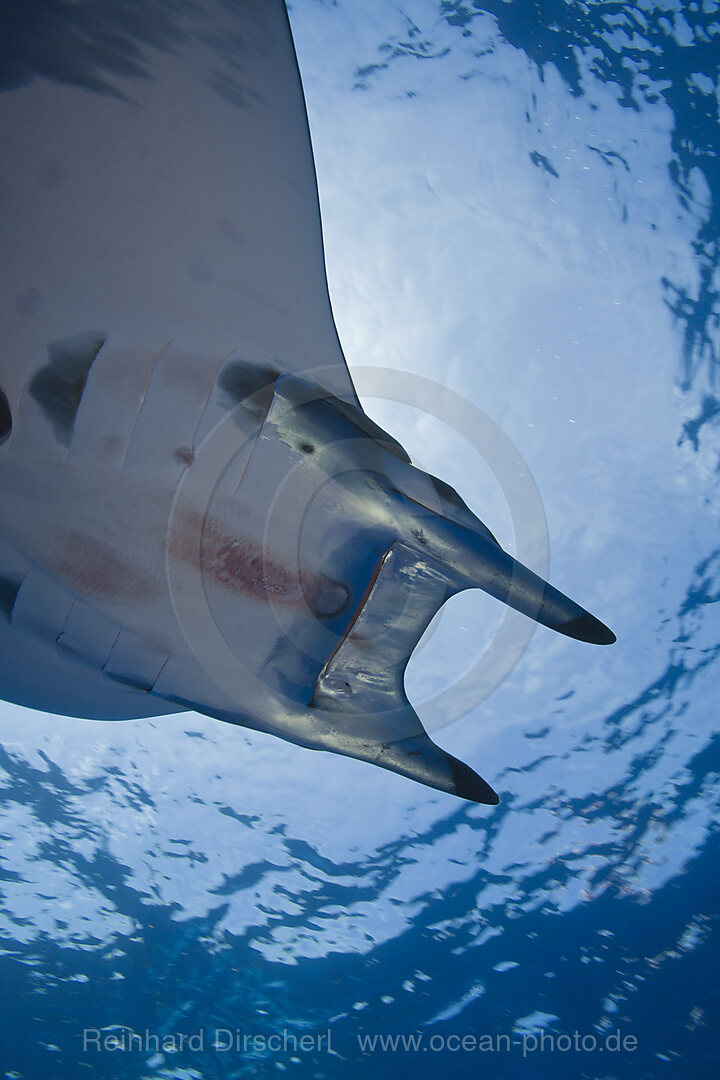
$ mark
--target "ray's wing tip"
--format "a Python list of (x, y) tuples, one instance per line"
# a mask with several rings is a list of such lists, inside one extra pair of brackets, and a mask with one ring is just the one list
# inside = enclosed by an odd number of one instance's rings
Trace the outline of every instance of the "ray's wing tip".
[(615, 643), (617, 639), (615, 634), (597, 618), (589, 613), (570, 620), (555, 628), (565, 635), (584, 642), (601, 645), (609, 645)]
[(499, 804), (499, 796), (477, 773), (464, 763), (456, 759), (452, 759), (452, 773), (455, 786), (454, 794), (459, 797), (476, 803), (494, 806)]

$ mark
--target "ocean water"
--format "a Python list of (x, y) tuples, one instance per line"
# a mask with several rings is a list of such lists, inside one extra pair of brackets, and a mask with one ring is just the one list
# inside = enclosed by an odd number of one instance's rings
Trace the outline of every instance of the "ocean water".
[[(497, 809), (467, 804), (354, 761), (307, 751), (191, 714), (118, 724), (78, 721), (0, 705), (0, 926), (0, 1075), (9, 1078), (172, 1078), (424, 1076), (711, 1078), (719, 1070), (718, 631), (718, 457), (720, 12), (717, 3), (641, 3), (295, 0), (290, 13), (311, 123), (323, 214), (329, 280), (340, 337), (368, 410), (405, 444), (420, 464), (453, 483), (504, 544), (521, 546), (523, 527), (542, 527), (554, 582), (616, 630), (618, 644), (601, 651), (539, 631), (510, 672), (474, 707), (445, 708), (498, 629), (497, 607), (472, 592), (451, 603), (408, 673), (408, 692), (442, 745), (477, 768), (502, 796)], [(474, 405), (517, 451), (532, 479), (512, 512), (507, 476), (478, 433), (463, 430), (417, 378), (433, 379)], [(421, 392), (393, 401), (390, 375), (411, 371)]]

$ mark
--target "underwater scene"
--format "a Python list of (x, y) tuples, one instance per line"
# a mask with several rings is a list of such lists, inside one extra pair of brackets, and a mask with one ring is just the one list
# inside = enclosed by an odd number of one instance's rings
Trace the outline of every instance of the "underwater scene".
[[(618, 641), (603, 648), (551, 632), (473, 588), (445, 602), (412, 655), (404, 680), (408, 697), (436, 744), (480, 774), (499, 796), (499, 806), (471, 802), (352, 757), (291, 744), (268, 733), (184, 710), (123, 722), (80, 719), (0, 701), (0, 1079), (14, 1080), (226, 1080), (287, 1075), (307, 1080), (436, 1076), (597, 1080), (715, 1078), (720, 1072), (720, 737), (718, 733), (720, 554), (718, 491), (720, 455), (720, 4), (676, 0), (295, 0), (287, 5), (310, 125), (332, 310), (354, 385), (367, 414), (407, 449), (415, 465), (450, 484), (507, 550), (608, 625)], [(45, 82), (105, 103), (114, 93), (103, 72), (141, 86), (157, 64), (180, 62), (201, 11), (254, 11), (260, 0), (37, 0), (0, 5), (0, 112)], [(201, 328), (237, 268), (251, 282), (247, 240), (224, 217), (222, 257), (182, 211), (177, 219), (196, 247), (178, 279)], [(44, 319), (48, 301), (9, 259), (2, 285), (2, 321)], [(38, 150), (38, 183), (49, 208), (65, 177), (62, 146)], [(195, 192), (205, 175), (192, 156), (193, 125), (207, 122), (189, 109), (184, 181)], [(72, 247), (59, 225), (47, 258), (74, 275)], [(218, 80), (217, 99), (245, 108), (242, 87)], [(14, 165), (1, 155), (0, 210)], [(206, 46), (233, 58), (234, 42), (217, 36)], [(177, 191), (178, 165), (168, 162), (167, 191)], [(286, 277), (301, 283), (305, 268), (289, 263)], [(124, 258), (98, 251), (98, 266)]]

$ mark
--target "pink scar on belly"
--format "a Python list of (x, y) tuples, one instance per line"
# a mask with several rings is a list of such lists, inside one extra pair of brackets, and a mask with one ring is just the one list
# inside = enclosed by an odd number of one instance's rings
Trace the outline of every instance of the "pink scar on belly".
[(302, 600), (303, 592), (301, 582), (283, 567), (263, 553), (259, 546), (245, 538), (218, 542), (221, 538), (205, 535), (202, 550), (202, 567), (217, 583), (260, 598), (265, 596), (275, 602), (294, 603)]
[(191, 568), (199, 569), (208, 578), (220, 586), (238, 593), (282, 603), (297, 603), (303, 600), (303, 586), (298, 576), (289, 572), (276, 560), (266, 554), (257, 542), (237, 532), (233, 533), (216, 518), (200, 515), (197, 511), (187, 510), (181, 516), (170, 541), (170, 555)]
[(351, 591), (343, 584), (316, 573), (303, 577), (287, 569), (257, 542), (238, 531), (231, 531), (215, 517), (201, 517), (196, 511), (188, 510), (183, 513), (170, 541), (170, 555), (192, 568), (200, 569), (206, 578), (225, 589), (271, 603), (306, 604), (318, 618), (333, 617), (348, 607)]
[(151, 597), (155, 594), (154, 584), (151, 578), (131, 566), (121, 552), (102, 541), (94, 539), (76, 531), (69, 531), (63, 538), (63, 544), (59, 545), (53, 568), (68, 585), (80, 593), (105, 599), (134, 601)]

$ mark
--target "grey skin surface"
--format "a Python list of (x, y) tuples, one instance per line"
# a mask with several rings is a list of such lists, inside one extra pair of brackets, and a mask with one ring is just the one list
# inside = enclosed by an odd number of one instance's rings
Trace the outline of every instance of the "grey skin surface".
[(478, 775), (431, 742), (405, 695), (402, 676), (411, 653), (436, 610), (459, 589), (479, 587), (545, 625), (576, 639), (605, 644), (615, 639), (602, 623), (509, 557), (451, 488), (413, 467), (403, 449), (361, 411), (337, 336), (327, 292), (315, 176), (303, 97), (285, 7), (279, 0), (199, 0), (69, 4), (38, 0), (4, 10), (0, 111), (3, 264), (0, 383), (0, 688), (6, 700), (67, 715), (122, 719), (193, 709), (305, 745), (362, 759), (471, 800), (494, 804), (498, 797)]

